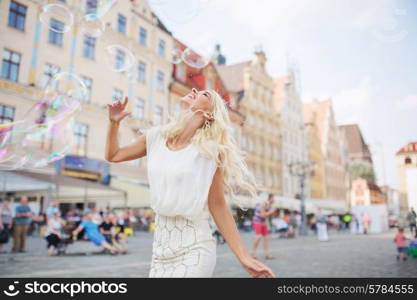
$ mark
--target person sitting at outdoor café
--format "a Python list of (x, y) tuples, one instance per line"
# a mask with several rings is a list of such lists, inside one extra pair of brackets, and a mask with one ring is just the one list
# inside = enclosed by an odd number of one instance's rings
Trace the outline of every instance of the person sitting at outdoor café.
[(61, 218), (61, 214), (60, 211), (56, 211), (54, 215), (48, 217), (47, 226), (45, 233), (45, 238), (47, 241), (48, 256), (50, 256), (54, 255), (54, 251), (58, 248), (58, 246), (61, 241), (61, 237), (62, 229), (65, 224), (65, 221)]
[(104, 235), (99, 232), (98, 225), (93, 222), (93, 217), (94, 217), (92, 212), (86, 212), (83, 220), (80, 224), (72, 233), (74, 239), (76, 239), (77, 235), (84, 229), (88, 239), (96, 245), (101, 246), (107, 250), (112, 254), (117, 254), (118, 250), (107, 242), (104, 236)]
[(119, 244), (119, 241), (120, 237), (118, 233), (116, 233), (115, 229), (115, 225), (113, 219), (113, 215), (111, 214), (106, 214), (103, 221), (100, 225), (99, 228), (100, 232), (104, 235), (105, 238), (108, 243), (116, 248), (122, 253), (126, 253), (128, 249), (126, 249)]
[(8, 243), (12, 226), (13, 219), (12, 215), (12, 211), (9, 204), (9, 200), (5, 199), (0, 206), (0, 254), (7, 253), (7, 251), (3, 250), (3, 246)]
[(281, 237), (285, 237), (286, 234), (289, 228), (288, 224), (283, 219), (278, 216), (276, 216), (276, 217), (272, 219), (272, 223), (275, 229), (275, 232), (281, 233), (280, 234)]
[(53, 218), (59, 210), (59, 202), (57, 201), (52, 201), (50, 205), (50, 207), (49, 205), (46, 211), (46, 214), (47, 218)]

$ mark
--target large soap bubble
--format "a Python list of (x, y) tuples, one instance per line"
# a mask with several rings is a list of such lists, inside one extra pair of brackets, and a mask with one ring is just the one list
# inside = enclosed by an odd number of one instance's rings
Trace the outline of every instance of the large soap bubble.
[[(41, 22), (47, 26), (51, 30), (60, 33), (62, 33), (70, 31), (72, 26), (74, 22), (74, 17), (72, 13), (67, 6), (60, 4), (48, 4), (44, 5), (41, 13), (39, 17)], [(51, 19), (53, 19), (62, 23), (64, 23), (62, 27), (55, 26), (51, 26)]]
[(102, 35), (104, 33), (105, 29), (105, 25), (102, 19), (100, 18), (95, 14), (88, 14), (83, 17), (83, 18), (80, 25), (82, 32), (89, 35), (93, 37), (98, 37)]
[(188, 65), (194, 68), (200, 69), (203, 68), (209, 64), (210, 60), (207, 58), (201, 55), (189, 48), (188, 48), (186, 49), (185, 49), (182, 55), (182, 60)]
[(99, 19), (100, 18), (103, 17), (112, 7), (116, 2), (116, 0), (98, 0), (97, 7), (97, 9), (95, 13)]
[(126, 48), (117, 44), (113, 44), (106, 47), (106, 54), (105, 59), (107, 67), (111, 70), (115, 72), (122, 72), (131, 69), (135, 62), (135, 58), (132, 52)]
[(71, 150), (73, 134), (72, 131), (72, 124), (74, 116), (81, 106), (80, 102), (86, 97), (87, 90), (83, 82), (73, 73), (62, 72), (55, 75), (48, 84), (42, 100), (36, 103), (27, 111), (22, 120), (0, 126), (0, 169), (5, 170), (10, 170), (19, 168), (38, 167), (46, 166), (47, 164), (62, 158), (67, 153)]
[(171, 63), (175, 64), (179, 64), (182, 60), (182, 56), (183, 52), (180, 48), (176, 47), (171, 51)]

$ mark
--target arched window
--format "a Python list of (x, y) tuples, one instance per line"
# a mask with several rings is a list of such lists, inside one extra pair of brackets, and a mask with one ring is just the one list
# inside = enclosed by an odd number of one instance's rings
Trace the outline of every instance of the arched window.
[(406, 157), (405, 160), (405, 164), (411, 164), (412, 162), (411, 158), (410, 157)]

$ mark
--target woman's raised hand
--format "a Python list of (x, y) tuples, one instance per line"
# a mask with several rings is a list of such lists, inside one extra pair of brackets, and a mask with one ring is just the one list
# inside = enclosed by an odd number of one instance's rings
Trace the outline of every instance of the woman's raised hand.
[(109, 120), (112, 122), (117, 122), (117, 123), (121, 121), (127, 116), (131, 114), (131, 113), (126, 111), (125, 109), (128, 103), (128, 97), (125, 97), (123, 101), (121, 100), (115, 102), (107, 105), (109, 114)]

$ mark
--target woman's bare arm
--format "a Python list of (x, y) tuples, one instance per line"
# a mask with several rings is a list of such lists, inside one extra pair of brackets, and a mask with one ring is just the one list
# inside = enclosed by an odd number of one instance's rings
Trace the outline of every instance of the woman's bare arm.
[(227, 243), (244, 268), (248, 271), (248, 273), (254, 277), (274, 277), (273, 272), (266, 266), (249, 255), (244, 246), (239, 233), (237, 229), (235, 221), (224, 197), (223, 186), (223, 176), (219, 167), (215, 173), (212, 184), (210, 188), (208, 200), (208, 206), (211, 214), (219, 230), (225, 239)]
[(129, 112), (125, 111), (128, 101), (127, 96), (123, 102), (119, 101), (108, 105), (109, 115), (109, 123), (106, 142), (105, 159), (110, 162), (120, 162), (137, 159), (146, 156), (146, 135), (141, 136), (134, 142), (126, 146), (122, 147), (119, 146), (118, 134), (120, 125), (120, 123), (126, 116), (130, 114)]

